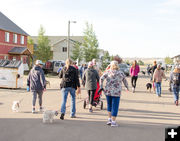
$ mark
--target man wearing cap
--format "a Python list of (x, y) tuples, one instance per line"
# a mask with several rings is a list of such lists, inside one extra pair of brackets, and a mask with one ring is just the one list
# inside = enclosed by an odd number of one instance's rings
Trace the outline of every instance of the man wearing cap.
[(42, 111), (42, 99), (43, 91), (45, 90), (46, 86), (46, 82), (43, 70), (42, 71), (42, 66), (43, 64), (41, 60), (36, 60), (35, 66), (32, 68), (29, 74), (27, 81), (27, 87), (30, 88), (31, 91), (33, 95), (32, 105), (33, 105), (32, 109), (32, 113), (35, 113), (35, 107), (37, 95), (38, 95), (39, 101), (39, 111)]

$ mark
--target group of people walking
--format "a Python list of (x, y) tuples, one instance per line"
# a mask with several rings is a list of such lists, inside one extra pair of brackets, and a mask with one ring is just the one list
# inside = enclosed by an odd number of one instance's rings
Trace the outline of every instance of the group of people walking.
[[(122, 89), (122, 82), (124, 85), (128, 92), (129, 90), (128, 83), (124, 74), (119, 68), (119, 65), (117, 61), (112, 61), (104, 73), (101, 73), (95, 59), (94, 59), (88, 63), (88, 67), (83, 70), (83, 74), (81, 74), (82, 83), (83, 87), (85, 87), (87, 91), (89, 103), (89, 112), (93, 112), (93, 102), (94, 96), (98, 86), (100, 86), (99, 91), (103, 90), (106, 97), (107, 102), (107, 106), (108, 118), (107, 125), (110, 125), (114, 127), (119, 125), (116, 122), (116, 118), (118, 114), (120, 100)], [(62, 98), (60, 120), (64, 120), (65, 115), (66, 111), (66, 103), (69, 92), (71, 96), (71, 109), (70, 118), (76, 118), (76, 93), (80, 93), (81, 91), (79, 77), (78, 67), (75, 67), (71, 59), (67, 59), (65, 65), (58, 75), (61, 80), (60, 87), (62, 95)], [(35, 64), (36, 64), (32, 69), (29, 74), (28, 78), (27, 83), (28, 88), (30, 88), (33, 94), (33, 104), (32, 113), (36, 112), (35, 111), (35, 106), (37, 94), (39, 98), (39, 106), (40, 106), (39, 110), (42, 111), (42, 98), (43, 92), (46, 88), (46, 82), (42, 68), (42, 61), (37, 60)], [(178, 105), (179, 96), (180, 80), (180, 68), (176, 67), (173, 73), (171, 74), (170, 81), (173, 85), (172, 84), (174, 94), (175, 104)], [(161, 86), (162, 78), (165, 77), (163, 70), (161, 70), (161, 66), (156, 64), (155, 61), (153, 68), (154, 73), (152, 79), (155, 84), (156, 92), (158, 96), (161, 96)], [(136, 84), (138, 77), (138, 73), (140, 72), (140, 68), (135, 59), (130, 69), (131, 78), (132, 92), (135, 93)], [(104, 85), (103, 81), (106, 81), (105, 86)], [(176, 76), (176, 82), (175, 78)]]

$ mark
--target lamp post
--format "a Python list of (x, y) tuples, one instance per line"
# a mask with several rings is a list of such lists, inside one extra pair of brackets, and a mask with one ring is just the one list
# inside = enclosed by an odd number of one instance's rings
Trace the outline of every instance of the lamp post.
[(68, 21), (68, 31), (67, 44), (67, 59), (71, 57), (69, 57), (70, 47), (70, 23), (76, 23), (76, 21)]

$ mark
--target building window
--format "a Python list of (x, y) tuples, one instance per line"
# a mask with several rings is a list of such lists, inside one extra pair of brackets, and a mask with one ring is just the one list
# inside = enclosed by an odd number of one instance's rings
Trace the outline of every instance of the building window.
[(9, 42), (9, 32), (5, 32), (5, 42)]
[(13, 34), (13, 42), (16, 43), (17, 43), (17, 34)]
[(21, 44), (24, 44), (24, 36), (21, 36)]
[(67, 52), (67, 47), (63, 47), (62, 50), (63, 52)]

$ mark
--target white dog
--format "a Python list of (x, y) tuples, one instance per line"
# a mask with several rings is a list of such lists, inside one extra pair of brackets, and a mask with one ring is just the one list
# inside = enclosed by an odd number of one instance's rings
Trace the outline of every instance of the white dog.
[(58, 114), (58, 112), (53, 110), (47, 110), (43, 112), (43, 123), (53, 123), (54, 117), (55, 116), (59, 115)]
[(13, 112), (18, 112), (19, 110), (20, 105), (20, 101), (13, 101), (12, 108)]

